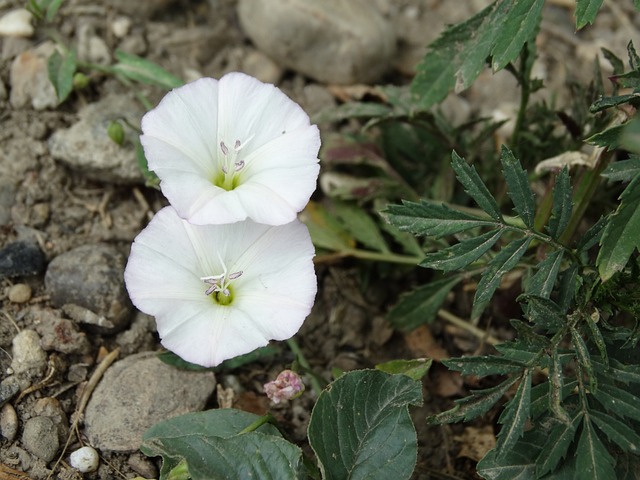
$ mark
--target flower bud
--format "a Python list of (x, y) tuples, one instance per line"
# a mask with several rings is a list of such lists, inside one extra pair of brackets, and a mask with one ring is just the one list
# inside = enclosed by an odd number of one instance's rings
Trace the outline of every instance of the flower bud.
[(275, 404), (295, 398), (301, 395), (305, 388), (301, 378), (297, 373), (290, 370), (284, 370), (277, 376), (276, 380), (269, 382), (264, 385), (264, 391), (268, 398)]

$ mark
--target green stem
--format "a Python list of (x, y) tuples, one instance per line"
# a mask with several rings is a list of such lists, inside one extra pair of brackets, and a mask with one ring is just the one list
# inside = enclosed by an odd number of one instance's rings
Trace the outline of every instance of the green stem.
[(297, 360), (304, 369), (310, 373), (310, 381), (312, 386), (312, 390), (316, 393), (316, 396), (319, 396), (323, 389), (323, 388), (318, 379), (313, 372), (309, 363), (308, 362), (296, 340), (293, 338), (291, 338), (286, 341), (289, 347), (292, 352), (296, 356)]
[(275, 418), (269, 413), (265, 414), (267, 415), (262, 416), (242, 430), (237, 434), (239, 435), (255, 431), (256, 430), (263, 425), (272, 422)]
[(525, 43), (520, 54), (520, 70), (516, 77), (521, 87), (520, 103), (512, 137), (511, 142), (513, 149), (520, 153), (518, 147), (520, 138), (523, 128), (528, 104), (531, 92), (530, 85), (531, 64), (528, 60), (529, 54), (529, 48), (528, 43)]

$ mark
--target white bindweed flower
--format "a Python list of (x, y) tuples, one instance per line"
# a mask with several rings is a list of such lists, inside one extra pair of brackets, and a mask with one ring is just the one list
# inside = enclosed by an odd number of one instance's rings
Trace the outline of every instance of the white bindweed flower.
[(237, 222), (249, 218), (259, 223), (281, 225), (291, 222), (304, 207), (315, 189), (319, 168), (317, 157), (320, 145), (319, 131), (302, 108), (277, 88), (242, 73), (229, 73), (220, 79), (202, 78), (168, 93), (157, 107), (143, 116), (141, 140), (150, 169), (160, 178), (162, 191), (181, 217), (195, 224), (220, 224)]
[(163, 345), (187, 361), (204, 366), (215, 366), (226, 360), (266, 345), (269, 340), (286, 340), (296, 333), (311, 310), (317, 289), (313, 263), (314, 249), (306, 226), (297, 220), (281, 226), (259, 225), (251, 220), (223, 225), (194, 225), (180, 218), (172, 207), (165, 207), (156, 214), (149, 224), (135, 239), (125, 271), (125, 282), (132, 301), (139, 310), (155, 317), (158, 331)]

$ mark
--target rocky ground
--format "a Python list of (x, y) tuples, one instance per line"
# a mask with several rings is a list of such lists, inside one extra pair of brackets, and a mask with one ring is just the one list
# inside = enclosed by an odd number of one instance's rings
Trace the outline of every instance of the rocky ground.
[[(261, 387), (293, 359), (286, 349), (273, 359), (219, 374), (182, 371), (164, 365), (154, 354), (159, 348), (153, 319), (133, 310), (121, 278), (131, 241), (166, 200), (157, 191), (146, 187), (135, 159), (135, 132), (129, 128), (123, 146), (116, 145), (105, 134), (109, 121), (124, 118), (136, 126), (144, 111), (136, 92), (158, 101), (164, 92), (155, 86), (128, 86), (94, 69), (86, 71), (91, 83), (59, 106), (47, 76), (46, 61), (58, 42), (77, 50), (80, 61), (101, 65), (110, 64), (117, 49), (147, 58), (187, 81), (203, 76), (219, 77), (228, 71), (242, 71), (278, 85), (312, 115), (362, 91), (353, 86), (380, 83), (407, 84), (428, 43), (447, 25), (461, 21), (488, 4), (485, 0), (452, 3), (438, 0), (376, 0), (360, 11), (357, 3), (300, 1), (172, 0), (66, 1), (52, 22), (38, 23), (7, 15), (25, 2), (0, 0), (0, 372), (0, 478), (59, 478), (158, 478), (158, 462), (137, 452), (143, 430), (158, 421), (184, 412), (229, 405), (262, 414), (269, 406)], [(449, 355), (482, 350), (481, 341), (461, 330), (444, 324), (419, 330), (406, 338), (392, 331), (383, 317), (399, 293), (376, 279), (363, 286), (361, 264), (348, 261), (318, 267), (320, 287), (315, 309), (297, 338), (312, 367), (329, 378), (332, 367), (347, 369), (368, 367), (386, 359), (429, 356), (440, 359)], [(594, 57), (602, 45), (623, 57), (628, 39), (638, 39), (638, 15), (632, 16), (631, 2), (608, 1), (595, 26), (575, 34), (570, 1), (549, 1), (539, 40), (541, 53), (536, 72), (560, 100), (569, 79), (590, 79)], [(436, 364), (425, 384), (425, 406), (414, 413), (421, 446), (416, 478), (473, 478), (473, 466), (495, 439), (494, 424), (427, 428), (423, 417), (448, 407), (464, 390), (462, 381)], [(443, 110), (460, 122), (478, 114), (510, 115), (517, 103), (517, 88), (509, 75), (486, 72), (469, 92), (448, 99)], [(296, 440), (303, 440), (313, 398), (309, 394), (275, 410)], [(83, 475), (68, 466), (69, 453), (84, 444), (93, 445), (101, 455), (98, 471)], [(323, 136), (339, 130), (339, 125), (320, 125)]]

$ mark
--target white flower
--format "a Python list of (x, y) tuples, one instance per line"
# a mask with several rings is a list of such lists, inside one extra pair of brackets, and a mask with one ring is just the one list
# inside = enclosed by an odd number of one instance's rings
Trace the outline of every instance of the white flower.
[(163, 345), (187, 361), (204, 366), (215, 366), (227, 359), (250, 352), (272, 340), (286, 340), (296, 333), (311, 310), (317, 289), (313, 263), (314, 249), (306, 226), (297, 220), (283, 226), (268, 226), (248, 220), (226, 225), (194, 225), (180, 218), (172, 207), (165, 207), (156, 214), (149, 224), (134, 240), (125, 273), (125, 282), (134, 305), (140, 310), (155, 317), (158, 331)]
[(181, 217), (195, 224), (220, 224), (237, 222), (249, 218), (259, 223), (281, 225), (291, 222), (304, 207), (315, 189), (319, 168), (317, 157), (320, 145), (319, 131), (302, 108), (274, 86), (241, 73), (230, 73), (219, 79), (203, 78), (169, 92), (157, 107), (143, 116), (141, 140), (149, 166), (161, 179), (160, 188)]

